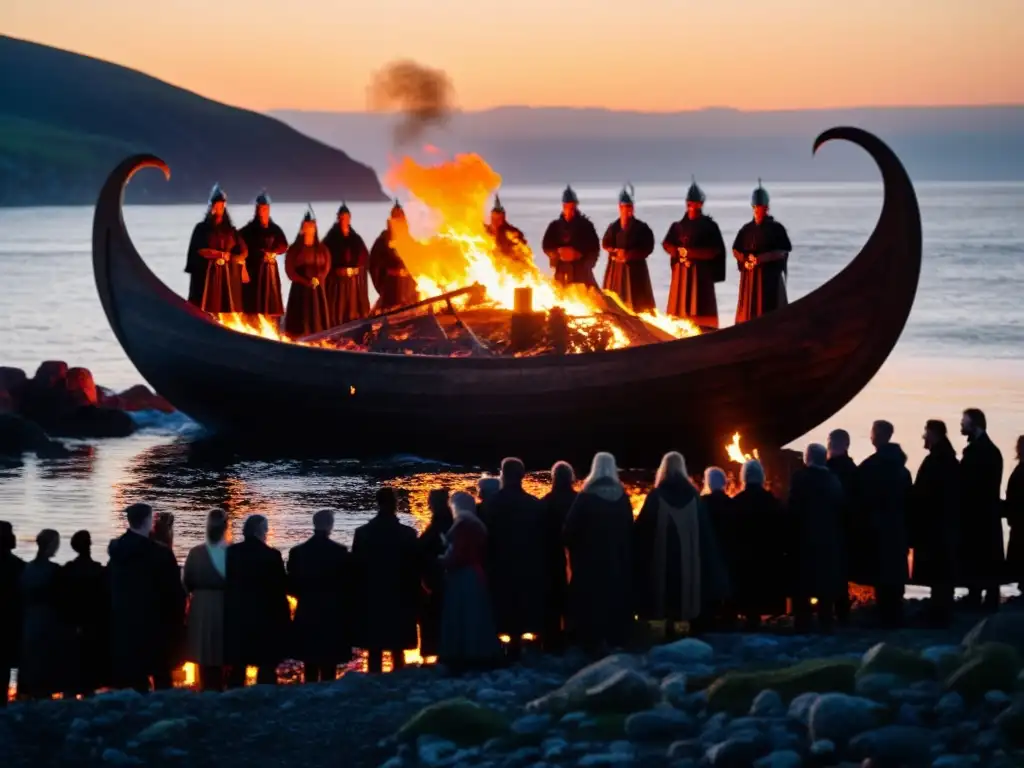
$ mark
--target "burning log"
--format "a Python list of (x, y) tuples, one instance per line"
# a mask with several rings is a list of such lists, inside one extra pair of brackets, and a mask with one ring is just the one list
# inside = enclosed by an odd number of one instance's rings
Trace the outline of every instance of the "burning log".
[(545, 319), (544, 313), (533, 311), (532, 300), (532, 289), (528, 287), (518, 287), (515, 291), (514, 311), (510, 321), (510, 349), (513, 353), (526, 351), (538, 345), (543, 335)]

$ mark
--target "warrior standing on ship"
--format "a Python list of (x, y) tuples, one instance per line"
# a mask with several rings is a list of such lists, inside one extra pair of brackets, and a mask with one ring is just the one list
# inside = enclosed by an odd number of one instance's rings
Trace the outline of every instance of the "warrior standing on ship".
[(754, 319), (788, 304), (786, 285), (788, 255), (792, 248), (786, 229), (769, 214), (769, 195), (758, 180), (758, 186), (752, 193), (753, 220), (744, 225), (738, 233), (733, 245), (733, 251), (741, 275), (736, 318), (736, 324)]
[(331, 315), (331, 323), (335, 326), (366, 317), (369, 313), (369, 304), (367, 270), (369, 255), (363, 239), (351, 226), (351, 213), (344, 201), (337, 211), (337, 222), (330, 228), (323, 241), (331, 255), (331, 270), (326, 282), (326, 287)]
[(233, 226), (226, 208), (227, 196), (216, 184), (211, 192), (205, 218), (195, 226), (189, 245), (185, 270), (190, 275), (189, 302), (212, 314), (241, 312), (241, 285), (250, 279), (245, 269), (247, 251), (245, 243)]
[(560, 217), (549, 224), (542, 241), (542, 249), (549, 258), (554, 274), (555, 280), (563, 285), (577, 284), (598, 287), (593, 271), (599, 256), (601, 243), (593, 223), (578, 210), (579, 199), (571, 186), (567, 186), (562, 197), (563, 212)]
[(285, 260), (285, 270), (292, 283), (289, 294), (285, 322), (285, 330), (291, 337), (300, 337), (321, 332), (332, 326), (324, 283), (330, 270), (331, 258), (329, 251), (320, 241), (314, 214), (311, 207), (304, 216), (298, 235), (288, 250)]
[(285, 313), (277, 257), (288, 250), (288, 242), (282, 228), (271, 219), (271, 199), (265, 190), (256, 199), (254, 218), (239, 231), (248, 251), (246, 262), (249, 282), (242, 284), (242, 312), (249, 314), (260, 314), (272, 317), (280, 317)]
[(532, 256), (523, 232), (514, 226), (508, 223), (505, 210), (498, 195), (495, 195), (495, 199), (490, 216), (490, 222), (484, 226), (488, 234), (494, 239), (496, 252), (510, 261), (532, 264)]
[(646, 260), (653, 251), (655, 242), (653, 232), (647, 224), (634, 216), (634, 197), (631, 184), (629, 189), (623, 188), (619, 198), (619, 218), (608, 226), (602, 241), (602, 247), (610, 254), (603, 284), (604, 290), (614, 292), (626, 306), (636, 313), (653, 311), (656, 306)]
[(671, 225), (663, 241), (663, 247), (669, 255), (672, 269), (667, 314), (688, 319), (701, 327), (718, 328), (719, 322), (715, 285), (725, 280), (726, 250), (720, 228), (711, 217), (703, 214), (704, 193), (693, 179), (686, 196), (686, 216)]
[(416, 302), (418, 298), (417, 286), (398, 251), (399, 246), (405, 243), (411, 246), (413, 242), (404, 210), (396, 199), (391, 211), (386, 229), (378, 236), (371, 249), (369, 257), (369, 273), (375, 289), (378, 294), (378, 299), (373, 308), (373, 314), (380, 314)]

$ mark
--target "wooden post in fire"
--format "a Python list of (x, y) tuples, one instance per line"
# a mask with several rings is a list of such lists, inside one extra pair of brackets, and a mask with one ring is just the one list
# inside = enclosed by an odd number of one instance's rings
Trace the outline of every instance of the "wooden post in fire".
[(517, 287), (514, 293), (514, 308), (510, 323), (510, 346), (512, 352), (524, 351), (536, 346), (539, 342), (543, 333), (544, 317), (543, 313), (534, 312), (532, 305), (532, 287)]
[(568, 330), (567, 317), (564, 309), (556, 306), (551, 309), (548, 314), (548, 334), (556, 354), (566, 354), (568, 350)]

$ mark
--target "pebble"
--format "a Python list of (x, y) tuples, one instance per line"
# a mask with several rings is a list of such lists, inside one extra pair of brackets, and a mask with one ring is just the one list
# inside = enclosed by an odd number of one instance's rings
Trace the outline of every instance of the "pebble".
[(986, 705), (992, 709), (996, 710), (1000, 710), (1010, 705), (1012, 698), (1006, 693), (999, 690), (990, 690), (985, 695), (984, 700)]
[(600, 754), (591, 754), (583, 756), (576, 764), (581, 768), (597, 768), (603, 766), (610, 766), (627, 765), (635, 761), (632, 754), (618, 753), (602, 753)]
[(770, 749), (767, 739), (755, 733), (745, 733), (736, 735), (724, 741), (714, 745), (706, 752), (705, 756), (711, 766), (718, 768), (746, 768)]
[(624, 728), (626, 736), (632, 741), (667, 740), (671, 737), (676, 736), (687, 735), (696, 730), (696, 724), (690, 716), (679, 710), (668, 708), (658, 708), (632, 714), (626, 719)]
[(796, 751), (790, 750), (784, 750), (780, 751), (774, 751), (760, 758), (753, 763), (754, 768), (800, 768), (803, 762), (802, 757)]
[(814, 692), (807, 692), (797, 696), (792, 700), (788, 709), (788, 716), (791, 718), (800, 722), (806, 726), (809, 722), (810, 712), (813, 706), (821, 695)]
[(758, 717), (772, 717), (781, 716), (786, 713), (786, 709), (781, 697), (776, 691), (770, 690), (762, 690), (755, 698), (752, 703), (750, 710), (750, 715)]
[(858, 695), (874, 699), (888, 699), (893, 691), (906, 685), (905, 679), (898, 675), (891, 673), (871, 673), (857, 677), (855, 688)]
[(923, 727), (899, 725), (889, 725), (859, 734), (850, 741), (849, 750), (852, 754), (861, 758), (870, 758), (887, 762), (919, 764), (931, 756), (932, 732)]
[(512, 732), (521, 735), (529, 735), (542, 733), (546, 731), (551, 723), (551, 717), (546, 714), (529, 714), (521, 717), (514, 721), (511, 725)]
[(931, 763), (931, 768), (973, 768), (980, 765), (981, 760), (978, 755), (970, 754), (945, 754), (938, 757)]
[(545, 760), (553, 760), (561, 758), (565, 756), (569, 749), (569, 744), (565, 739), (559, 738), (550, 738), (543, 741), (541, 745), (541, 751)]
[(820, 696), (811, 709), (808, 723), (813, 740), (828, 739), (838, 743), (844, 743), (858, 734), (877, 727), (882, 706), (868, 699), (839, 693), (831, 693)]
[(702, 751), (699, 740), (692, 739), (673, 742), (667, 750), (666, 755), (669, 760), (676, 760), (696, 757)]
[(106, 748), (102, 754), (102, 760), (106, 763), (113, 765), (126, 766), (141, 765), (144, 763), (137, 758), (130, 756), (119, 750), (111, 748)]
[(963, 698), (958, 692), (950, 692), (943, 695), (935, 705), (934, 711), (939, 720), (940, 724), (949, 724), (960, 721), (966, 712), (966, 706)]
[(714, 649), (706, 642), (693, 638), (684, 638), (677, 641), (652, 648), (648, 656), (649, 663), (653, 665), (666, 663), (671, 664), (686, 664), (698, 662), (707, 662), (714, 658)]
[(810, 749), (811, 754), (819, 758), (833, 755), (836, 751), (836, 746), (833, 741), (826, 739), (820, 739), (812, 742)]
[(417, 755), (420, 762), (427, 766), (436, 766), (445, 761), (459, 750), (453, 742), (435, 737), (421, 736), (417, 741)]
[(686, 673), (676, 672), (665, 677), (661, 682), (660, 686), (664, 699), (677, 708), (683, 709), (688, 694), (687, 689), (688, 682)]

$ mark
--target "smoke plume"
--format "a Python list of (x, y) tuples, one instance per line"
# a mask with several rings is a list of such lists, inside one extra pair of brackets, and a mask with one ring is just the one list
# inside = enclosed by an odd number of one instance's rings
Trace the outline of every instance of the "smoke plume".
[(445, 72), (424, 66), (410, 60), (403, 60), (390, 63), (374, 74), (368, 90), (369, 108), (374, 111), (397, 111), (403, 117), (394, 129), (393, 140), (395, 147), (404, 146), (420, 137), (426, 129), (433, 125), (442, 125), (446, 123), (454, 107), (453, 103), (454, 93), (452, 84)]

